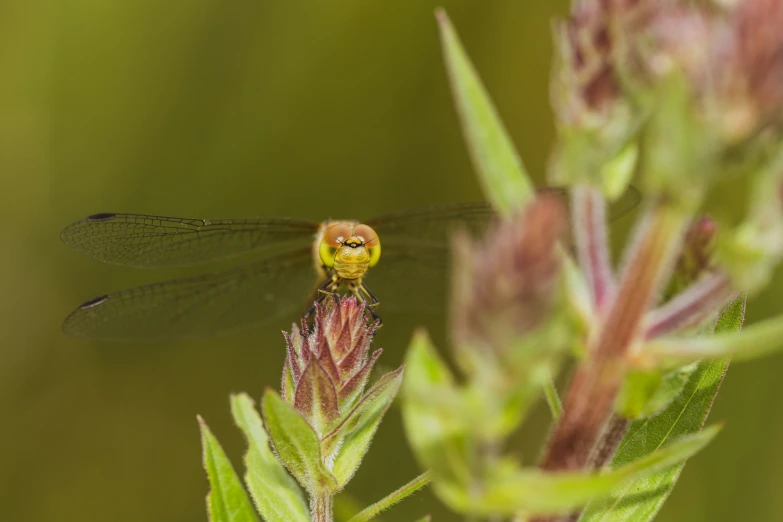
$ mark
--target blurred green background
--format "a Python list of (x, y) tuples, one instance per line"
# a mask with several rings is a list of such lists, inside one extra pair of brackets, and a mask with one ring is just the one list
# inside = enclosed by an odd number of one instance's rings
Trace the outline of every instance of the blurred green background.
[[(89, 521), (115, 522), (204, 521), (207, 485), (201, 465), (196, 413), (203, 415), (240, 469), (243, 443), (229, 416), (228, 393), (243, 390), (258, 398), (265, 386), (277, 386), (283, 359), (282, 321), (251, 332), (195, 342), (139, 345), (100, 344), (68, 338), (59, 332), (60, 322), (73, 307), (89, 297), (170, 275), (109, 266), (81, 257), (58, 242), (59, 229), (84, 215), (108, 211), (215, 217), (229, 216), (364, 217), (396, 209), (482, 198), (461, 139), (441, 61), (432, 3), (425, 0), (312, 2), (256, 0), (69, 0), (6, 0), (0, 3), (0, 213), (3, 225), (0, 261), (0, 520), (12, 522)], [(689, 464), (660, 521), (782, 520), (783, 418), (778, 412), (783, 356), (732, 367), (711, 416), (728, 424), (716, 442)], [(567, 11), (566, 2), (506, 1), (445, 1), (446, 6), (528, 166), (540, 182), (552, 136), (547, 89), (550, 55), (549, 19)], [(418, 473), (404, 440), (397, 409), (391, 411), (349, 492), (364, 502), (373, 501)], [(386, 350), (381, 362), (388, 367), (400, 364), (412, 327), (424, 321), (443, 347), (443, 318), (389, 315), (378, 341)], [(427, 492), (401, 504), (385, 520), (408, 520), (430, 511), (437, 521), (458, 520)], [(513, 450), (534, 462), (546, 415), (542, 410), (513, 442)], [(749, 305), (750, 321), (781, 311), (782, 277)]]

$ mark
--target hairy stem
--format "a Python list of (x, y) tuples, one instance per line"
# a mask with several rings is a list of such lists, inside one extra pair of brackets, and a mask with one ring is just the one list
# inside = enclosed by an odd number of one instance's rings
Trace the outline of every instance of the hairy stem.
[(589, 458), (587, 465), (588, 469), (599, 469), (608, 463), (612, 458), (621, 441), (625, 435), (631, 422), (626, 418), (616, 414), (612, 414), (607, 422), (593, 451)]
[(333, 496), (325, 492), (325, 494), (313, 495), (310, 498), (310, 506), (312, 522), (333, 522)]

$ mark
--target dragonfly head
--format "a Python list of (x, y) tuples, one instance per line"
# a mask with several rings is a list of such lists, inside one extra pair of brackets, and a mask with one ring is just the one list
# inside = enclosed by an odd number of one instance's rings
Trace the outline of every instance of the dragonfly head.
[(363, 276), (369, 268), (375, 266), (380, 258), (381, 250), (379, 237), (372, 228), (366, 225), (353, 222), (339, 221), (331, 224), (325, 230), (319, 246), (319, 255), (324, 266), (334, 269), (338, 276), (345, 279), (357, 279)]

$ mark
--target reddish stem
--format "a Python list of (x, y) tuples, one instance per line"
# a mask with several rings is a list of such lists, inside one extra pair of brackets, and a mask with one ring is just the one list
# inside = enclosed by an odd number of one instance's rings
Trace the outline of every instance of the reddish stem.
[(614, 290), (615, 283), (612, 271), (608, 242), (605, 207), (605, 200), (599, 191), (587, 185), (579, 185), (572, 189), (572, 218), (577, 257), (581, 268), (591, 290), (594, 302), (599, 311)]
[(623, 358), (632, 343), (638, 336), (644, 315), (667, 279), (681, 242), (684, 221), (679, 213), (659, 204), (651, 208), (637, 233), (637, 237), (614, 299), (609, 303), (606, 318), (598, 333), (589, 344), (587, 359), (578, 367), (566, 397), (563, 415), (556, 425), (540, 466), (545, 470), (575, 470), (585, 468), (591, 453), (612, 410), (613, 404), (621, 383)]

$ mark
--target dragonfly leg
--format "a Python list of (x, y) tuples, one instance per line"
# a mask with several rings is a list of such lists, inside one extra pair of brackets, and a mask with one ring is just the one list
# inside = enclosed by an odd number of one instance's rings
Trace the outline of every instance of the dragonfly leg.
[(379, 306), (380, 303), (377, 297), (373, 292), (368, 289), (364, 283), (361, 283), (358, 288), (359, 292), (364, 294), (363, 299), (367, 304), (367, 307), (370, 313), (374, 320), (378, 322), (376, 329), (381, 327), (383, 323), (382, 319), (374, 309)]
[(316, 305), (323, 302), (328, 296), (340, 296), (335, 290), (335, 286), (339, 285), (339, 279), (336, 277), (332, 277), (323, 283), (316, 291), (316, 297), (314, 301), (303, 315), (302, 320), (309, 321), (315, 311)]

